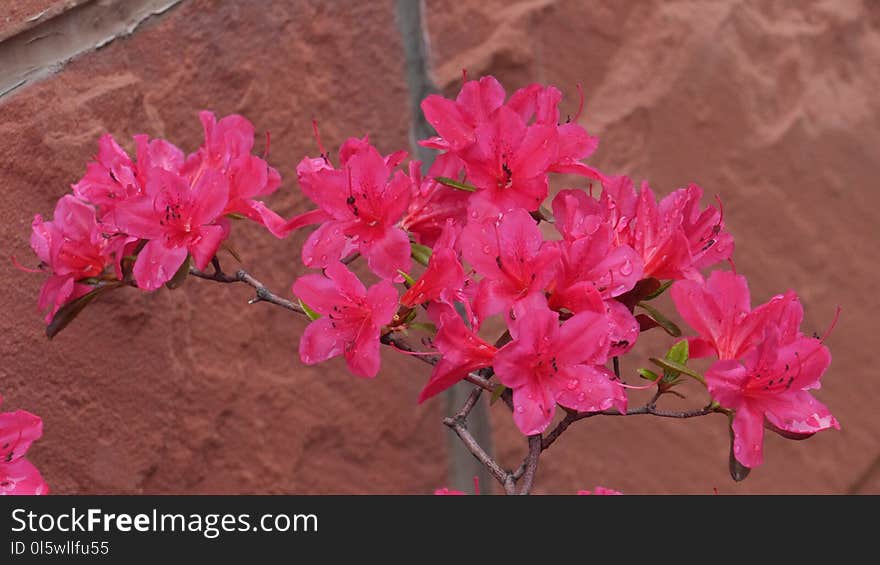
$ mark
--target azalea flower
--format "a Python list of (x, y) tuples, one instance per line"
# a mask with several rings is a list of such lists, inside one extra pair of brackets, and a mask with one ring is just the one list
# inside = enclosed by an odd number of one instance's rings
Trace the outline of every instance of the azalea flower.
[(575, 315), (560, 325), (558, 314), (543, 306), (529, 304), (518, 311), (509, 328), (513, 340), (498, 351), (494, 363), (495, 371), (501, 383), (513, 390), (514, 421), (524, 435), (541, 434), (551, 422), (557, 403), (569, 409), (586, 412), (601, 411), (613, 406), (622, 412), (626, 411), (627, 400), (622, 387), (614, 381), (614, 375), (604, 366), (609, 352), (608, 321), (602, 314), (586, 311)]
[(205, 269), (230, 231), (228, 221), (221, 216), (228, 202), (229, 188), (227, 179), (216, 169), (207, 169), (190, 183), (184, 176), (161, 169), (153, 169), (149, 174), (144, 194), (120, 203), (113, 212), (114, 222), (124, 233), (147, 241), (138, 254), (132, 273), (140, 289), (155, 290), (173, 277), (190, 254), (197, 269)]
[(418, 402), (421, 403), (459, 382), (472, 372), (491, 366), (498, 349), (485, 341), (474, 331), (466, 326), (460, 315), (452, 307), (445, 307), (439, 316), (438, 330), (433, 342), (442, 355), (439, 362), (435, 366), (428, 382), (419, 395)]
[(467, 303), (464, 292), (466, 277), (456, 250), (459, 228), (450, 220), (433, 247), (427, 268), (423, 274), (401, 298), (401, 304), (408, 307), (412, 307), (427, 302), (439, 300), (451, 305), (456, 301)]
[(293, 293), (322, 316), (309, 324), (302, 336), (299, 351), (302, 362), (309, 365), (315, 364), (343, 354), (351, 372), (362, 377), (375, 377), (380, 367), (379, 339), (381, 327), (390, 323), (398, 308), (398, 292), (390, 282), (383, 280), (367, 290), (358, 278), (341, 263), (337, 262), (328, 265), (325, 270), (326, 276), (311, 274), (299, 278), (293, 285)]
[(310, 224), (321, 223), (318, 229), (310, 235), (303, 247), (302, 258), (307, 267), (322, 268), (338, 260), (356, 249), (365, 257), (371, 270), (380, 277), (392, 280), (401, 279), (399, 271), (407, 272), (411, 265), (409, 237), (398, 224), (409, 203), (411, 180), (401, 171), (392, 172), (403, 157), (400, 152), (383, 158), (367, 139), (351, 138), (340, 148), (341, 168), (336, 170), (323, 159), (306, 158), (297, 166), (297, 174), (303, 193), (319, 206), (318, 210), (311, 211), (292, 219), (286, 229), (295, 229)]
[(680, 315), (697, 332), (697, 336), (689, 338), (689, 356), (693, 358), (704, 357), (713, 354), (722, 360), (740, 359), (763, 339), (767, 324), (774, 324), (787, 332), (781, 337), (788, 342), (797, 335), (797, 328), (802, 318), (802, 308), (795, 293), (791, 291), (774, 297), (766, 303), (752, 310), (748, 285), (745, 277), (729, 271), (713, 271), (705, 281), (679, 280), (671, 287), (670, 294)]
[(457, 178), (464, 165), (454, 154), (447, 153), (437, 157), (423, 179), (419, 170), (420, 161), (411, 161), (409, 170), (414, 191), (408, 208), (401, 221), (401, 227), (413, 235), (417, 243), (431, 247), (434, 247), (446, 224), (450, 219), (457, 225), (462, 225), (466, 222), (469, 193), (445, 185), (438, 181), (436, 177)]
[(830, 352), (820, 339), (804, 336), (799, 329), (804, 312), (796, 295), (789, 291), (752, 310), (746, 278), (729, 272), (714, 271), (706, 282), (680, 281), (673, 285), (671, 295), (680, 313), (700, 336), (690, 339), (695, 356), (714, 352), (720, 358), (705, 374), (708, 391), (721, 406), (735, 411), (732, 427), (734, 436), (733, 454), (743, 466), (754, 468), (763, 462), (763, 428), (768, 428), (790, 438), (801, 439), (822, 430), (840, 426), (828, 409), (807, 391), (820, 388), (820, 378), (831, 363)]
[(840, 429), (840, 425), (825, 405), (814, 398), (808, 391), (820, 387), (820, 378), (831, 363), (830, 351), (817, 339), (800, 335), (788, 343), (780, 343), (781, 331), (772, 325), (765, 330), (762, 342), (746, 354), (742, 360), (721, 360), (712, 365), (705, 375), (710, 394), (723, 407), (736, 410), (732, 425), (734, 437), (733, 454), (741, 464), (752, 469), (763, 463), (763, 428), (768, 427), (791, 439), (802, 439), (815, 433), (832, 427)]
[(187, 158), (182, 174), (195, 181), (207, 169), (217, 170), (227, 177), (229, 188), (229, 198), (222, 214), (238, 214), (264, 225), (275, 237), (284, 237), (289, 232), (286, 221), (256, 198), (272, 194), (280, 186), (281, 178), (277, 170), (271, 167), (262, 159), (252, 154), (254, 139), (254, 128), (251, 122), (239, 115), (228, 115), (218, 122), (213, 112), (203, 111), (199, 114), (204, 130), (205, 141), (198, 151)]
[(101, 219), (114, 209), (120, 202), (143, 194), (147, 183), (147, 175), (151, 169), (158, 168), (174, 172), (179, 172), (184, 163), (184, 153), (168, 141), (161, 139), (150, 140), (146, 135), (134, 135), (137, 152), (137, 161), (133, 162), (125, 150), (121, 148), (110, 134), (106, 134), (99, 139), (98, 153), (92, 162), (88, 163), (86, 173), (82, 179), (71, 187), (76, 196), (98, 207)]
[(33, 495), (48, 494), (49, 488), (38, 471), (24, 456), (32, 443), (42, 436), (42, 419), (28, 412), (21, 410), (16, 411), (0, 413), (0, 495)]
[(507, 311), (517, 303), (531, 301), (546, 302), (542, 291), (555, 276), (560, 251), (553, 245), (544, 242), (542, 234), (531, 216), (523, 208), (504, 213), (500, 219), (491, 216), (469, 222), (462, 233), (461, 242), (463, 256), (472, 267), (484, 277), (480, 282), (474, 302), (474, 309), (480, 320), (503, 311)]
[(604, 178), (602, 195), (600, 201), (605, 209), (605, 222), (613, 228), (617, 243), (629, 245), (643, 258), (644, 278), (671, 279), (700, 279), (699, 269), (730, 259), (733, 251), (733, 237), (724, 230), (722, 212), (711, 205), (701, 212), (699, 206), (703, 189), (693, 184), (672, 193), (663, 199), (659, 204), (647, 183), (643, 183), (639, 192), (635, 191), (632, 181), (626, 177)]
[(124, 238), (106, 235), (97, 221), (95, 209), (72, 195), (65, 195), (58, 201), (51, 221), (44, 221), (40, 215), (36, 215), (32, 224), (31, 246), (43, 265), (51, 274), (42, 287), (39, 299), (39, 310), (47, 311), (46, 322), (50, 322), (57, 311), (65, 304), (88, 293), (94, 286), (79, 282), (84, 279), (101, 277), (114, 263), (114, 256), (125, 242)]

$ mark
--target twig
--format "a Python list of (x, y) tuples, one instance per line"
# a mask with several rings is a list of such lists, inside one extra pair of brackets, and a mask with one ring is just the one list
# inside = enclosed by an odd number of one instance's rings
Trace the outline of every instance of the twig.
[(190, 274), (196, 277), (222, 283), (235, 283), (240, 282), (248, 285), (255, 289), (256, 295), (248, 302), (252, 304), (258, 302), (268, 302), (285, 308), (292, 311), (304, 314), (305, 313), (299, 305), (289, 300), (279, 296), (270, 291), (266, 286), (243, 269), (237, 270), (235, 274), (230, 276), (218, 268), (220, 262), (215, 262), (215, 269), (214, 273), (206, 273), (194, 268), (190, 268)]
[(484, 450), (470, 433), (467, 428), (465, 418), (461, 418), (457, 417), (448, 417), (443, 420), (444, 424), (452, 429), (458, 436), (471, 453), (479, 460), (504, 488), (507, 494), (515, 494), (515, 486), (511, 475), (504, 469)]
[(534, 480), (535, 474), (537, 470), (540, 455), (543, 449), (542, 442), (542, 438), (541, 434), (536, 434), (528, 437), (529, 451), (523, 463), (524, 471), (522, 478), (522, 484), (519, 493), (521, 495), (526, 495), (530, 493)]
[(650, 415), (661, 417), (679, 419), (686, 419), (703, 416), (716, 412), (721, 412), (718, 408), (708, 406), (698, 410), (688, 411), (666, 411), (657, 409), (654, 405), (656, 398), (648, 404), (637, 408), (627, 410), (625, 415), (615, 410), (610, 410), (595, 412), (581, 412), (569, 411), (566, 416), (542, 441), (542, 449), (547, 450), (572, 423), (579, 420), (596, 416), (619, 416)]

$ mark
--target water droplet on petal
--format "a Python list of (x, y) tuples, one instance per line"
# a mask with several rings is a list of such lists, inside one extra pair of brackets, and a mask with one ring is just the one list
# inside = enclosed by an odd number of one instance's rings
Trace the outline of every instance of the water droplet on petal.
[(579, 392), (577, 396), (577, 400), (580, 402), (581, 402), (585, 399), (586, 395), (584, 392)]
[(570, 390), (574, 390), (578, 385), (578, 380), (576, 379), (570, 379), (567, 384), (567, 388)]
[(520, 405), (516, 407), (516, 411), (521, 414), (524, 412), (524, 407), (521, 405)]
[(631, 261), (627, 259), (623, 263), (620, 268), (620, 274), (624, 276), (628, 276), (632, 274), (633, 270), (633, 266)]
[(734, 452), (735, 454), (739, 454), (741, 452), (741, 448), (740, 444), (736, 443), (734, 445)]
[(487, 254), (491, 253), (491, 249), (490, 246), (486, 245), (484, 245), (482, 249), (483, 253)]

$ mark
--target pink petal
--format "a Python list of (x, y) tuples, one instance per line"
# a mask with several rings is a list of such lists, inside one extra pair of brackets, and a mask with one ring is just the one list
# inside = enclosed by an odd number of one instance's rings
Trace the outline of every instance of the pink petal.
[(827, 407), (812, 396), (809, 392), (801, 390), (765, 397), (760, 400), (760, 405), (771, 424), (783, 430), (800, 434), (812, 434), (832, 427), (840, 429), (840, 425)]
[(366, 297), (366, 289), (360, 279), (343, 264), (339, 262), (334, 262), (327, 266), (325, 270), (326, 275), (335, 283), (337, 289), (341, 295), (351, 300), (355, 301)]
[(224, 212), (229, 198), (229, 183), (225, 176), (215, 170), (206, 170), (193, 185), (191, 194), (192, 216), (193, 223), (200, 225), (211, 223)]
[(346, 343), (354, 338), (354, 333), (346, 328), (339, 328), (335, 326), (333, 320), (327, 317), (322, 317), (311, 322), (305, 329), (300, 341), (299, 354), (301, 361), (307, 365), (313, 365), (343, 354)]
[[(582, 363), (601, 364), (606, 362), (609, 349), (609, 336), (610, 324), (603, 312), (584, 311), (573, 316), (562, 324), (554, 344), (555, 356), (560, 364), (571, 365)], [(528, 323), (527, 319), (524, 324)]]
[(139, 254), (133, 269), (133, 274), (139, 288), (148, 291), (156, 290), (173, 277), (186, 258), (188, 253), (186, 247), (166, 247), (164, 239), (149, 240)]
[(443, 140), (449, 143), (453, 149), (460, 149), (472, 143), (474, 136), (473, 128), (467, 124), (456, 103), (438, 95), (430, 95), (422, 101), (421, 106), (426, 119), (434, 128)]
[(301, 256), (304, 264), (309, 267), (316, 268), (323, 268), (332, 263), (342, 259), (347, 246), (347, 240), (343, 232), (345, 224), (341, 222), (326, 222), (318, 227), (307, 239), (302, 248)]
[(43, 426), (41, 418), (26, 411), (18, 410), (17, 411), (0, 413), (0, 462), (8, 462), (16, 460), (24, 456), (31, 444), (42, 436)]
[(614, 406), (622, 413), (626, 414), (627, 399), (622, 386), (613, 380), (615, 376), (609, 370), (602, 366), (581, 364), (567, 366), (561, 369), (556, 378), (551, 380), (551, 385), (556, 402), (565, 407), (582, 412), (598, 412)]
[(196, 242), (190, 245), (188, 249), (193, 258), (193, 261), (197, 269), (204, 270), (215, 255), (221, 244), (227, 238), (229, 231), (228, 226), (216, 225), (206, 225), (201, 227), (199, 231), (200, 235)]
[(349, 348), (345, 353), (346, 360), (349, 368), (352, 373), (358, 376), (369, 378), (375, 377), (379, 370), (381, 361), (380, 353), (379, 328), (372, 325), (364, 325), (359, 332), (353, 344), (349, 344)]
[(383, 237), (369, 242), (361, 242), (359, 247), (361, 254), (365, 256), (371, 270), (377, 275), (385, 279), (391, 280), (400, 279), (400, 271), (408, 272), (412, 266), (411, 255), (411, 246), (407, 234), (401, 229), (394, 227), (385, 230)]
[(399, 297), (398, 292), (394, 286), (386, 280), (382, 280), (368, 289), (366, 296), (366, 303), (372, 312), (372, 322), (374, 326), (379, 327), (389, 324), (394, 316), (397, 312), (399, 305)]
[(732, 425), (734, 436), (734, 443), (733, 450), (735, 458), (745, 467), (754, 468), (761, 465), (763, 461), (763, 440), (764, 428), (763, 424), (764, 416), (747, 404), (743, 404), (736, 412)]
[(522, 433), (527, 436), (542, 433), (548, 426), (552, 420), (555, 409), (555, 402), (550, 390), (543, 387), (534, 380), (530, 380), (523, 387), (513, 389), (513, 402), (514, 408), (513, 413), (514, 421)]
[(49, 494), (50, 489), (35, 466), (25, 459), (19, 459), (9, 463), (0, 463), (0, 495), (45, 495)]
[(708, 389), (712, 397), (725, 408), (738, 409), (743, 401), (743, 387), (749, 376), (749, 370), (738, 360), (723, 360), (715, 362), (706, 372), (705, 377)]

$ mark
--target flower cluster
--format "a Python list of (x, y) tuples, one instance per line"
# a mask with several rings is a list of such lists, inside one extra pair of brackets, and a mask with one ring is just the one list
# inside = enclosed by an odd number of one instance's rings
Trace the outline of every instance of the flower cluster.
[[(734, 238), (726, 231), (721, 203), (702, 205), (703, 190), (693, 183), (658, 200), (646, 182), (638, 186), (629, 177), (607, 175), (583, 162), (599, 145), (575, 119), (560, 120), (561, 92), (552, 86), (532, 84), (508, 96), (493, 76), (466, 82), (454, 101), (434, 94), (423, 101), (422, 110), (438, 135), (419, 143), (440, 153), (423, 176), (419, 161), (400, 169), (405, 153), (382, 154), (365, 138), (351, 138), (340, 146), (338, 167), (319, 143), (320, 156), (303, 158), (296, 170), (301, 190), (318, 208), (291, 220), (291, 229), (319, 223), (301, 250), (304, 264), (325, 272), (303, 276), (292, 289), (314, 319), (300, 342), (300, 359), (309, 364), (344, 354), (352, 373), (371, 378), (379, 372), (379, 340), (396, 332), (427, 330), (438, 361), (418, 400), (422, 402), (476, 372), (487, 371), (510, 391), (515, 423), (526, 436), (545, 432), (558, 406), (577, 413), (627, 409), (626, 385), (609, 367), (611, 359), (630, 351), (643, 330), (674, 325), (646, 302), (670, 287), (681, 315), (700, 333), (689, 342), (693, 358), (715, 352), (720, 359), (704, 377), (718, 410), (732, 414), (736, 457), (745, 467), (760, 464), (760, 435), (765, 417), (769, 428), (804, 435), (837, 423), (805, 390), (816, 386), (831, 357), (819, 341), (799, 334), (800, 306), (792, 292), (750, 313), (743, 276), (715, 270), (704, 280), (705, 269), (733, 262)], [(545, 208), (552, 173), (582, 176), (589, 189), (560, 189)], [(367, 291), (345, 264), (360, 254), (378, 282)], [(417, 278), (411, 271), (414, 258), (426, 267)], [(497, 340), (485, 337), (494, 328)]]
[[(236, 114), (217, 121), (211, 112), (200, 113), (206, 141), (189, 156), (167, 141), (136, 135), (134, 161), (108, 134), (100, 140), (98, 153), (72, 192), (59, 199), (52, 221), (34, 218), (31, 244), (48, 276), (38, 297), (52, 336), (101, 290), (126, 285), (149, 291), (176, 286), (190, 273), (224, 282), (247, 281), (222, 274), (215, 255), (230, 233), (231, 219), (251, 219), (279, 237), (313, 225), (300, 254), (305, 266), (317, 271), (300, 277), (291, 288), (300, 304), (277, 298), (276, 303), (306, 313), (311, 320), (299, 343), (299, 357), (308, 365), (342, 355), (353, 375), (375, 377), (380, 369), (380, 343), (398, 347), (398, 336), (420, 332), (428, 351), (405, 351), (431, 357), (433, 369), (417, 400), (423, 402), (466, 378), (504, 398), (521, 433), (537, 437), (548, 429), (559, 405), (567, 412), (564, 424), (543, 438), (529, 437), (531, 461), (573, 420), (598, 412), (627, 413), (627, 394), (617, 359), (632, 349), (642, 332), (658, 327), (679, 338), (681, 330), (649, 302), (669, 288), (678, 312), (697, 334), (672, 346), (664, 359), (652, 358), (664, 371), (638, 370), (658, 390), (653, 402), (630, 413), (658, 413), (653, 403), (687, 374), (705, 385), (712, 400), (699, 415), (722, 411), (731, 418), (732, 462), (747, 469), (761, 464), (764, 428), (798, 440), (839, 423), (811, 394), (832, 360), (823, 340), (800, 333), (803, 309), (791, 290), (752, 310), (746, 279), (734, 271), (712, 270), (733, 263), (734, 239), (726, 230), (722, 205), (703, 204), (703, 189), (692, 183), (658, 200), (650, 186), (621, 175), (608, 175), (583, 162), (599, 144), (578, 122), (584, 97), (575, 116), (562, 119), (560, 90), (534, 83), (509, 95), (493, 76), (465, 82), (455, 101), (434, 94), (422, 101), (422, 111), (438, 135), (419, 142), (439, 153), (425, 172), (402, 151), (383, 154), (365, 137), (346, 140), (332, 161), (315, 128), (319, 156), (303, 158), (295, 168), (299, 187), (315, 208), (286, 221), (258, 199), (278, 189), (281, 175), (253, 152), (254, 128)], [(27, 470), (14, 489), (44, 490), (40, 476), (19, 457), (39, 433), (39, 419), (17, 412), (0, 416), (2, 436), (19, 438), (3, 447), (5, 476)], [(559, 173), (587, 186), (550, 191), (550, 178)], [(717, 357), (704, 376), (686, 365), (689, 357)], [(496, 477), (509, 489), (516, 477), (496, 470)], [(361, 256), (365, 269), (347, 267)], [(261, 300), (269, 290), (253, 283)], [(598, 486), (594, 494), (617, 494)], [(213, 262), (214, 275), (201, 272)]]
[(40, 473), (24, 456), (33, 442), (42, 436), (42, 419), (26, 411), (19, 410), (12, 412), (0, 412), (0, 495), (35, 495), (48, 494), (49, 490)]
[(149, 292), (170, 283), (178, 273), (185, 276), (191, 264), (200, 270), (206, 267), (230, 232), (230, 218), (248, 218), (263, 225), (279, 238), (289, 232), (288, 223), (256, 198), (272, 193), (280, 186), (280, 175), (261, 158), (253, 154), (254, 128), (245, 118), (235, 115), (227, 116), (218, 122), (212, 113), (205, 111), (200, 114), (206, 140), (197, 151), (187, 156), (169, 141), (135, 135), (136, 159), (132, 159), (108, 133), (100, 139), (97, 155), (87, 166), (86, 173), (57, 204), (51, 222), (38, 215), (34, 218), (31, 245), (49, 276), (42, 288), (38, 306), (47, 312), (48, 324), (62, 307), (101, 289), (128, 283)]

